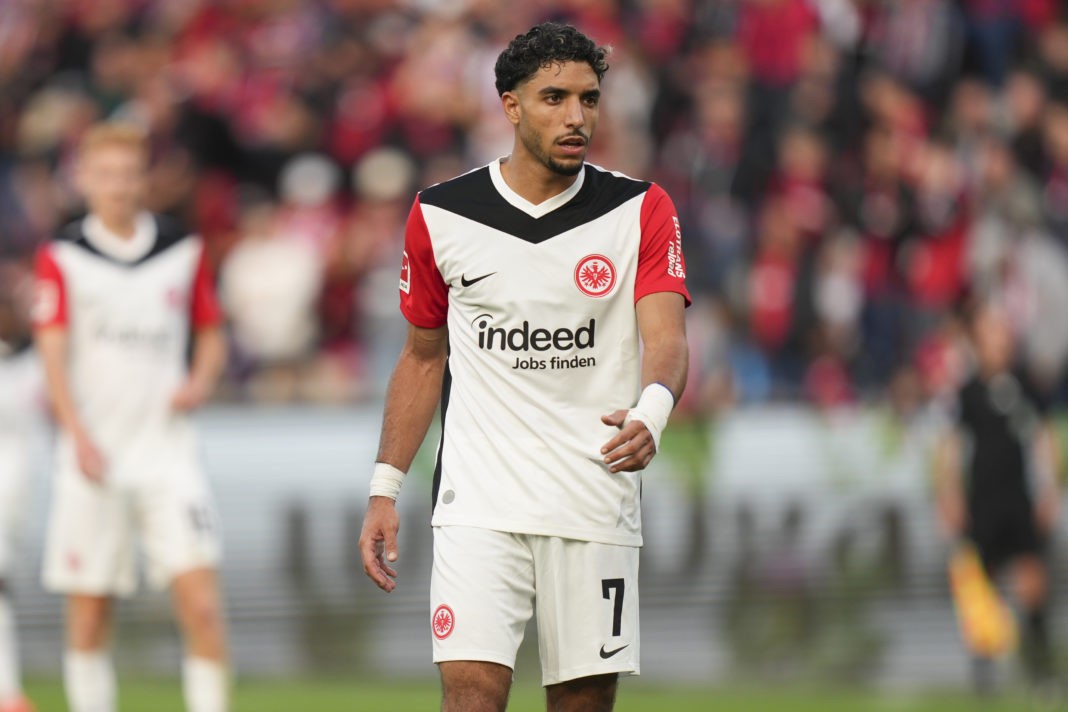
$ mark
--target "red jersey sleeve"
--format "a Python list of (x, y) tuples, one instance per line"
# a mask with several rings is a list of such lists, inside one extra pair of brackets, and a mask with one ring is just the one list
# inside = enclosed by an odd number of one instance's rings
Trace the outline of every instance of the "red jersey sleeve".
[(437, 328), (445, 325), (448, 301), (448, 288), (437, 267), (430, 235), (417, 197), (408, 218), (405, 233), (405, 246), (401, 264), (399, 287), (401, 312), (412, 325), (424, 328)]
[(51, 245), (45, 245), (38, 250), (35, 262), (35, 279), (31, 317), (34, 328), (66, 326), (68, 322), (66, 289), (63, 274), (54, 257)]
[(206, 252), (202, 247), (193, 280), (190, 304), (190, 318), (193, 329), (198, 330), (218, 326), (222, 321), (222, 312), (215, 289), (212, 271), (206, 259)]
[(680, 225), (673, 203), (664, 190), (654, 183), (647, 191), (642, 206), (640, 220), (641, 238), (634, 296), (635, 302), (650, 294), (660, 292), (673, 292), (681, 294), (689, 306), (690, 296), (685, 285), (685, 266), (682, 249), (682, 238)]

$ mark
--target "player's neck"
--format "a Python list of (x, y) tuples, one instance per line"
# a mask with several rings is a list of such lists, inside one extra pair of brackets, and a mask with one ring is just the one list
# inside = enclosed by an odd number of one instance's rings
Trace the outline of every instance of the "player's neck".
[(514, 150), (511, 155), (501, 160), (501, 175), (510, 189), (533, 205), (537, 205), (556, 196), (568, 189), (577, 179), (577, 175), (570, 176), (562, 175), (551, 170), (528, 154)]
[(132, 239), (136, 233), (137, 225), (137, 214), (129, 215), (108, 215), (98, 212), (94, 213), (104, 227), (110, 233), (122, 239)]

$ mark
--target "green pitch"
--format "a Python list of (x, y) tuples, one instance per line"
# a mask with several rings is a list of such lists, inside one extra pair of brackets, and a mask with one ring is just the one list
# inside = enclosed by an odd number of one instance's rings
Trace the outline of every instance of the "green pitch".
[[(838, 692), (798, 689), (763, 691), (680, 688), (634, 682), (623, 682), (616, 712), (781, 712), (976, 712), (1019, 712), (1029, 708), (1022, 698), (1008, 696), (983, 704), (965, 694), (892, 695), (869, 692)], [(253, 681), (241, 681), (234, 690), (234, 712), (432, 712), (439, 708), (438, 688), (431, 682)], [(126, 712), (184, 712), (177, 681), (121, 681), (121, 708)], [(60, 683), (37, 680), (29, 683), (26, 689), (40, 712), (61, 712), (66, 709)], [(544, 708), (541, 689), (524, 684), (515, 689), (508, 712), (542, 712)]]

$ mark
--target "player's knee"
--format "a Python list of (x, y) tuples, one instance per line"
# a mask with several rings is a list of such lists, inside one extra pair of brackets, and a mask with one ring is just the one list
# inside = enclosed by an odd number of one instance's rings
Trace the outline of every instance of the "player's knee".
[(548, 712), (613, 712), (618, 680), (617, 674), (607, 674), (580, 678), (549, 686), (546, 691), (547, 707)]
[(223, 617), (220, 602), (213, 596), (203, 595), (191, 598), (183, 603), (179, 616), (183, 626), (189, 634), (200, 635), (221, 633), (223, 622)]
[(505, 712), (510, 688), (512, 671), (506, 667), (490, 663), (456, 662), (448, 662), (439, 664), (442, 681), (442, 712)]
[(1032, 609), (1044, 604), (1046, 596), (1046, 577), (1045, 570), (1039, 561), (1025, 560), (1018, 565), (1015, 572), (1015, 593), (1020, 602), (1025, 608)]

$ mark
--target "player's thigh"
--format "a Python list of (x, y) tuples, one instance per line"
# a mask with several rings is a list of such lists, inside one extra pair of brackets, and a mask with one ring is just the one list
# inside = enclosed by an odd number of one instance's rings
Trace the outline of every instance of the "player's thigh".
[(47, 531), (43, 578), (45, 587), (54, 592), (95, 596), (128, 595), (136, 589), (135, 532), (133, 522), (133, 511), (129, 492), (109, 486), (93, 483), (77, 472), (61, 472), (55, 477)]
[(575, 679), (551, 685), (546, 688), (547, 712), (611, 712), (614, 706), (618, 682), (618, 674), (612, 673)]
[(547, 537), (532, 537), (535, 554), (537, 589), (537, 612), (539, 643), (544, 685), (550, 685), (580, 678), (618, 673), (639, 674), (638, 548)]
[(506, 709), (512, 678), (512, 668), (492, 662), (468, 661), (444, 661), (438, 664), (442, 683), (442, 712), (502, 712)]
[(510, 533), (471, 527), (447, 526), (434, 528), (434, 551), (431, 584), (431, 627), (434, 662), (457, 661), (481, 661), (513, 668), (517, 650), (522, 640), (526, 624), (533, 614), (534, 570), (530, 549), (524, 538)]
[(203, 473), (195, 463), (189, 462), (173, 470), (169, 475), (138, 489), (138, 511), (144, 550), (147, 560), (149, 581), (156, 589), (168, 586), (182, 573), (204, 569), (216, 569), (221, 561), (221, 542), (214, 502)]

